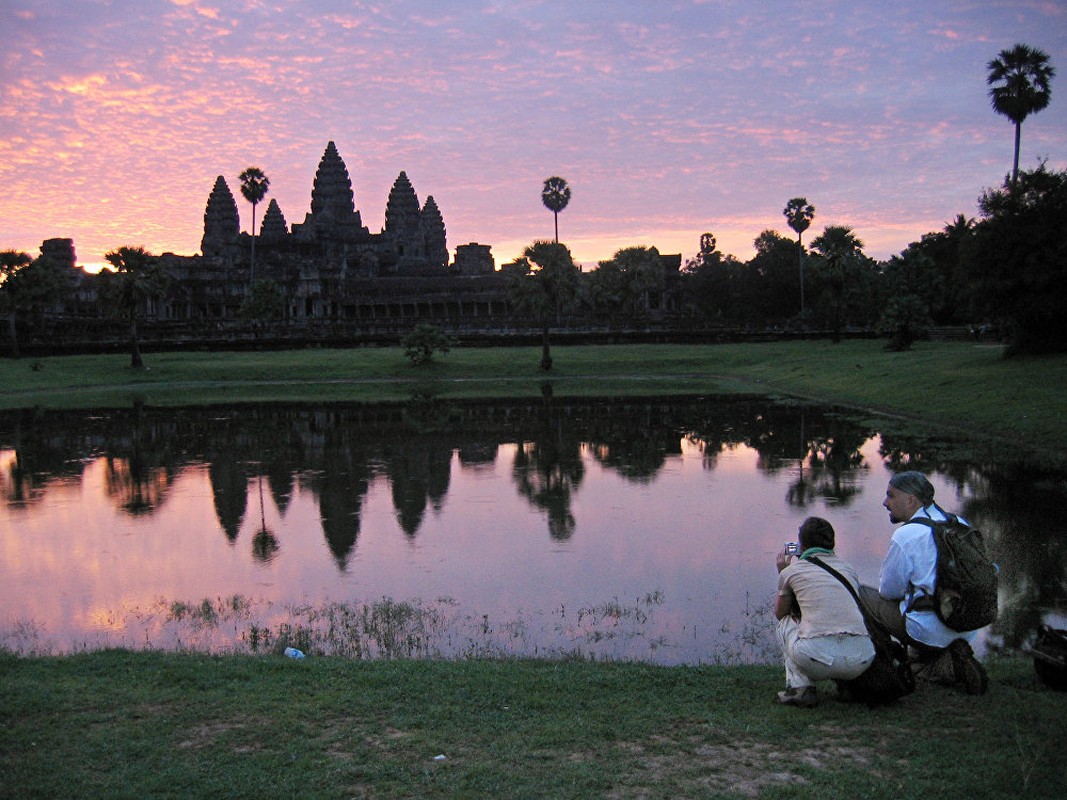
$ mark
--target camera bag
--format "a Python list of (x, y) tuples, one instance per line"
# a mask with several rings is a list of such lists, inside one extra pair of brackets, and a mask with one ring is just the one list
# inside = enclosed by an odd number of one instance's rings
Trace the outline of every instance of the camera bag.
[(1031, 649), (1035, 670), (1039, 679), (1049, 687), (1061, 691), (1067, 691), (1067, 630), (1057, 629), (1043, 624), (1039, 629), (1037, 637)]

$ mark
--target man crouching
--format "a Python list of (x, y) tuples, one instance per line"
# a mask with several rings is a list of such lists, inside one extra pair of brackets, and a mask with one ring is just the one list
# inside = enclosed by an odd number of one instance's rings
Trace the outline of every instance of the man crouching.
[(918, 657), (916, 677), (944, 685), (962, 684), (967, 694), (980, 695), (986, 692), (988, 681), (985, 670), (975, 657), (971, 645), (978, 631), (958, 632), (948, 627), (937, 615), (928, 599), (935, 596), (938, 551), (929, 525), (916, 521), (923, 518), (938, 521), (944, 521), (948, 516), (934, 501), (934, 488), (925, 475), (916, 471), (906, 471), (894, 475), (890, 480), (883, 503), (893, 524), (904, 523), (893, 534), (880, 573), (878, 588), (861, 586), (860, 596), (868, 613), (882, 623), (896, 639), (913, 651)]

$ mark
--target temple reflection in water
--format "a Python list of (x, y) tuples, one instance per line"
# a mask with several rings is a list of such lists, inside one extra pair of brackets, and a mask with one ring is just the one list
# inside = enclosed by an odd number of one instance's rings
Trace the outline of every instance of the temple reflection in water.
[[(12, 412), (0, 417), (0, 457), (6, 608), (77, 638), (77, 626), (98, 624), (100, 612), (72, 606), (139, 608), (153, 598), (192, 599), (240, 593), (274, 600), (391, 597), (452, 598), (471, 613), (506, 619), (521, 612), (541, 619), (553, 608), (659, 592), (666, 631), (654, 631), (656, 654), (614, 642), (606, 655), (690, 662), (713, 660), (722, 635), (737, 636), (746, 616), (770, 594), (767, 569), (776, 550), (811, 513), (830, 518), (839, 530), (839, 548), (873, 581), (891, 529), (880, 504), (887, 474), (907, 463), (935, 475), (941, 505), (961, 512), (987, 533), (1003, 571), (1002, 614), (991, 643), (1018, 647), (1047, 615), (1062, 613), (1067, 592), (1067, 557), (1062, 540), (1048, 533), (1063, 526), (1065, 476), (1025, 464), (954, 462), (929, 444), (894, 438), (828, 409), (745, 398), (626, 400), (555, 400), (549, 397), (522, 402), (443, 402), (423, 397), (397, 404), (117, 411), (104, 413)], [(556, 650), (527, 631), (538, 652)]]

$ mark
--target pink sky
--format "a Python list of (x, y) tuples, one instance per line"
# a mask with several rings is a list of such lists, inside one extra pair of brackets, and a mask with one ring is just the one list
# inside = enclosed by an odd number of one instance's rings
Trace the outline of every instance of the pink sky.
[(309, 209), (313, 174), (329, 139), (335, 141), (352, 177), (357, 206), (372, 233), (381, 230), (389, 188), (405, 170), (422, 202), (432, 194), (446, 221), (449, 250), (469, 241), (490, 244), (499, 266), (532, 241), (553, 236), (552, 216), (539, 202), (543, 179), (560, 174), (572, 186), (573, 200), (560, 217), (560, 236), (580, 262), (593, 263), (628, 245), (650, 245), (691, 258), (704, 231), (713, 232), (722, 250), (747, 260), (756, 236), (769, 227), (792, 237), (780, 212), (789, 198), (803, 194), (817, 209), (810, 238), (831, 223), (853, 226), (872, 257), (886, 258), (962, 213), (974, 216), (980, 191), (1000, 183), (1012, 164), (1013, 126), (989, 109), (985, 64), (1018, 41), (1046, 50), (1057, 70), (1051, 105), (1024, 123), (1020, 166), (1067, 168), (1067, 7), (1061, 0), (774, 2), (742, 0), (566, 0), (3, 0), (0, 17), (5, 43), (0, 56), (0, 248), (36, 253), (44, 238), (73, 237), (80, 263), (98, 265), (107, 251), (127, 244), (190, 255), (199, 252), (204, 208), (216, 176), (224, 175), (238, 200), (243, 229), (250, 227), (251, 209), (239, 194), (238, 173), (251, 164), (264, 170), (288, 223), (301, 222)]

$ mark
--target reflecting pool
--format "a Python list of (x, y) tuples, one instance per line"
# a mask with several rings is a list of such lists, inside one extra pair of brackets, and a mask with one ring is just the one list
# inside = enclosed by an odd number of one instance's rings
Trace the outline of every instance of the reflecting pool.
[(93, 413), (24, 411), (0, 414), (0, 646), (26, 653), (57, 653), (111, 646), (269, 652), (287, 644), (356, 657), (505, 655), (639, 659), (663, 664), (765, 661), (776, 657), (769, 629), (775, 584), (774, 554), (810, 514), (828, 517), (838, 532), (838, 551), (873, 583), (892, 529), (881, 503), (889, 474), (908, 465), (929, 472), (942, 507), (960, 512), (983, 530), (1002, 570), (1001, 617), (983, 641), (986, 647), (1018, 647), (1043, 620), (1062, 624), (1067, 595), (1067, 476), (1058, 471), (1009, 460), (960, 460), (936, 442), (904, 440), (832, 409), (734, 396), (627, 400), (532, 400), (525, 402), (446, 402), (423, 398), (395, 404), (125, 410)]

